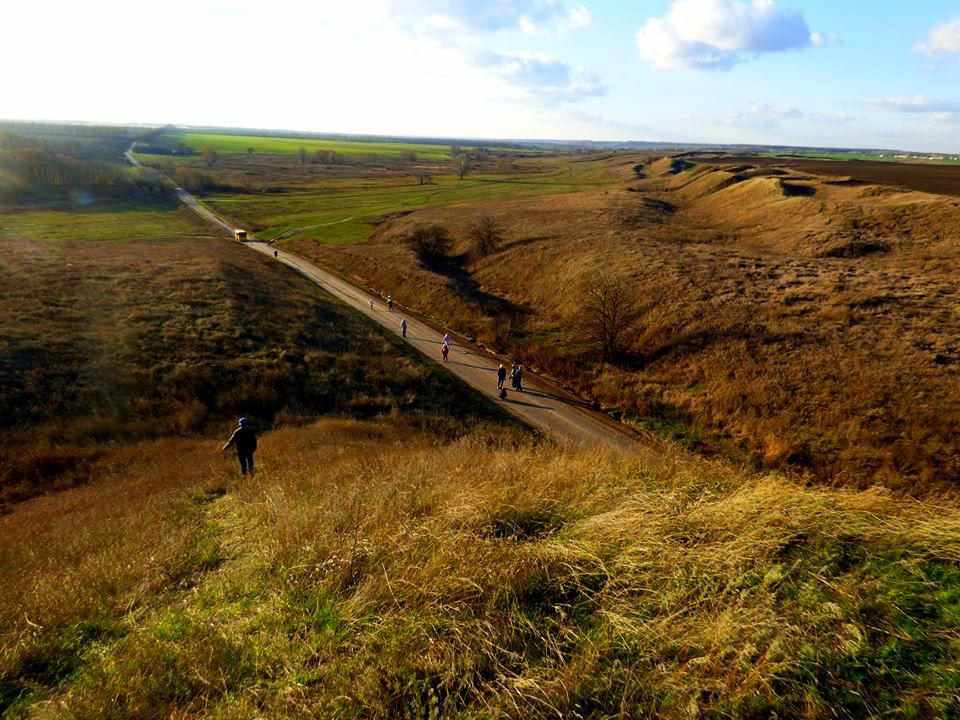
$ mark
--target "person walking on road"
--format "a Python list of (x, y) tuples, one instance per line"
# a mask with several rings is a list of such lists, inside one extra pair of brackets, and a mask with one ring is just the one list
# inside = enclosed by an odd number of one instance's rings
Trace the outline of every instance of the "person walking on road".
[(443, 344), (448, 346), (453, 343), (452, 342), (449, 332), (446, 332), (443, 337), (442, 340)]
[(501, 363), (498, 368), (497, 373), (497, 380), (498, 378), (497, 389), (502, 391), (507, 374), (507, 372), (503, 364)]
[(275, 259), (278, 258), (278, 251), (276, 250), (274, 250), (274, 257)]
[(407, 321), (404, 317), (401, 321), (400, 325), (402, 337), (405, 338), (407, 337), (407, 330), (408, 326)]
[(392, 295), (388, 295), (387, 300), (388, 311), (392, 311), (393, 309), (393, 300)]
[(517, 388), (517, 375), (518, 369), (516, 364), (512, 364), (510, 372), (511, 385), (514, 390), (518, 389)]
[(449, 346), (445, 341), (441, 347), (441, 352), (444, 362), (448, 362), (449, 350)]
[(369, 307), (371, 311), (374, 311), (375, 309), (374, 303), (373, 299), (370, 299), (369, 302)]
[(257, 434), (246, 417), (239, 417), (238, 425), (222, 449), (224, 452), (232, 446), (236, 447), (237, 453), (242, 475), (254, 475), (254, 454), (257, 448)]
[(516, 391), (523, 392), (522, 384), (523, 374), (523, 370), (522, 365), (518, 365), (516, 373)]

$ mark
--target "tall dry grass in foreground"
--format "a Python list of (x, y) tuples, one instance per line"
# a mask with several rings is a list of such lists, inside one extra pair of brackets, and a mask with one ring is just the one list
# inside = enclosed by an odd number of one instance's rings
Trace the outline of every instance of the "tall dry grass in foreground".
[[(280, 431), (264, 438), (261, 471), (255, 481), (229, 481), (227, 466), (182, 452), (189, 465), (169, 477), (178, 486), (147, 501), (134, 490), (128, 499), (105, 484), (23, 506), (0, 527), (7, 559), (21, 568), (21, 589), (43, 586), (41, 593), (3, 591), (4, 622), (3, 689), (11, 717), (105, 718), (398, 717), (769, 717), (958, 716), (960, 676), (960, 511), (896, 498), (880, 490), (860, 492), (805, 488), (775, 475), (746, 476), (726, 466), (673, 454), (624, 457), (601, 451), (529, 446), (514, 437), (480, 431), (448, 445), (390, 423), (327, 421), (309, 428)], [(12, 548), (10, 532), (21, 517), (49, 500), (65, 504), (49, 521), (43, 544)], [(90, 491), (80, 539), (96, 562), (62, 548), (75, 529), (68, 498)], [(173, 568), (180, 557), (196, 557), (183, 572), (155, 571), (147, 559), (159, 551), (158, 566)], [(70, 660), (58, 675), (37, 673), (58, 651)], [(149, 466), (133, 462), (128, 483), (135, 489)], [(76, 587), (93, 587), (86, 601)], [(104, 519), (93, 514), (102, 498)]]

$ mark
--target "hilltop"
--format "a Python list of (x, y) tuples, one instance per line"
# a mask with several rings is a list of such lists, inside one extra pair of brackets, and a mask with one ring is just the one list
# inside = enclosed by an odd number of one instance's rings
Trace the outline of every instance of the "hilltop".
[[(852, 492), (810, 489), (776, 475), (756, 475), (688, 456), (678, 449), (629, 455), (531, 444), (499, 433), (475, 431), (449, 444), (393, 421), (324, 421), (263, 436), (261, 471), (254, 481), (239, 481), (215, 454), (216, 442), (192, 440), (137, 445), (86, 488), (38, 499), (0, 520), (0, 672), (0, 701), (10, 717), (126, 718), (469, 717), (491, 714), (504, 717), (858, 717), (886, 714), (945, 718), (957, 709), (960, 576), (957, 572), (960, 518), (954, 508), (897, 499), (882, 491)], [(175, 472), (165, 471), (158, 458), (174, 452), (181, 461)]]

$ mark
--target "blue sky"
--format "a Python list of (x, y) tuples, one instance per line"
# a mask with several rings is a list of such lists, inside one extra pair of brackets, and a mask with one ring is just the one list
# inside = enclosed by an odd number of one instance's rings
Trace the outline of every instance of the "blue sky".
[(409, 135), (659, 140), (885, 147), (960, 153), (960, 4), (943, 0), (856, 2), (852, 0), (502, 0), (322, 0), (313, 4), (289, 0), (171, 0), (160, 15), (152, 3), (96, 0), (65, 6), (53, 0), (35, 0), (5, 9), (6, 38), (0, 49), (6, 87), (0, 97), (0, 117), (111, 122), (166, 122)]

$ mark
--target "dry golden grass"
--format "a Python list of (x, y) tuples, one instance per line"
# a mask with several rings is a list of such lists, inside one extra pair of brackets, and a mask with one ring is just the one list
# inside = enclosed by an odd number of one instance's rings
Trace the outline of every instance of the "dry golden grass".
[[(620, 178), (600, 189), (558, 196), (422, 210), (379, 226), (367, 243), (334, 247), (302, 241), (294, 249), (522, 359), (625, 414), (641, 427), (671, 434), (710, 452), (719, 450), (767, 467), (790, 466), (835, 483), (862, 487), (875, 483), (917, 492), (954, 483), (960, 475), (960, 321), (954, 277), (960, 216), (955, 199), (761, 165), (757, 167), (678, 164), (670, 158), (644, 165), (638, 179), (633, 168), (648, 157), (614, 156), (607, 172)], [(619, 366), (600, 367), (575, 330), (584, 284), (607, 274), (629, 278), (645, 311), (633, 334), (629, 357)], [(467, 250), (469, 227), (480, 215), (493, 216), (507, 238), (499, 253), (466, 262), (463, 277), (434, 273), (420, 266), (404, 241), (415, 224), (436, 223), (449, 227), (459, 253)]]
[[(447, 445), (397, 424), (324, 421), (311, 427), (279, 431), (264, 438), (261, 471), (255, 481), (233, 481), (223, 460), (204, 459), (213, 446), (199, 443), (139, 445), (113, 480), (30, 503), (0, 522), (0, 543), (20, 575), (3, 584), (2, 684), (9, 715), (45, 718), (542, 717), (779, 717), (950, 716), (960, 708), (960, 572), (960, 516), (953, 501), (915, 503), (876, 489), (860, 492), (806, 488), (776, 475), (753, 475), (675, 451), (624, 457), (608, 451), (532, 446), (502, 433), (479, 432)], [(181, 470), (163, 471), (156, 460), (175, 451), (185, 460)]]
[[(263, 426), (333, 413), (361, 417), (402, 412), (433, 416), (455, 408), (462, 418), (494, 417), (489, 408), (479, 409), (468, 392), (446, 374), (416, 357), (401, 343), (337, 303), (308, 280), (242, 246), (210, 235), (209, 229), (186, 210), (167, 205), (139, 206), (113, 204), (88, 208), (21, 208), (0, 214), (0, 234), (4, 249), (0, 264), (0, 421), (5, 433), (0, 455), (0, 513), (10, 504), (42, 492), (86, 482), (105, 444), (151, 437), (222, 434), (238, 414), (250, 415)], [(459, 421), (451, 421), (451, 431), (460, 431)]]

